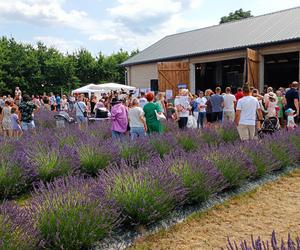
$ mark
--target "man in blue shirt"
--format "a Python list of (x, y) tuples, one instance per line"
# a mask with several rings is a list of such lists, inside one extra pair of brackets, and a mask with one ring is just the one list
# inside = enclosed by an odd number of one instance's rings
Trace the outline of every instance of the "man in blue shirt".
[(290, 109), (295, 110), (296, 112), (295, 122), (298, 123), (299, 113), (299, 93), (298, 91), (299, 83), (295, 81), (294, 83), (293, 81), (291, 88), (287, 91), (285, 96), (286, 100), (286, 105), (285, 110)]
[(222, 122), (223, 114), (224, 100), (222, 95), (221, 94), (221, 88), (219, 87), (218, 86), (215, 90), (215, 94), (211, 96), (210, 100), (212, 107), (212, 122)]

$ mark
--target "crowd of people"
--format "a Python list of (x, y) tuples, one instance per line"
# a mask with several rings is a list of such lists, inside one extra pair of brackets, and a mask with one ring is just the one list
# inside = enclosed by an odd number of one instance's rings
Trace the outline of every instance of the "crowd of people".
[(16, 87), (14, 96), (9, 95), (0, 97), (0, 115), (1, 129), (4, 136), (20, 137), (23, 132), (35, 128), (34, 115), (41, 110), (56, 112), (67, 112), (76, 116), (76, 120), (80, 127), (87, 126), (89, 118), (110, 119), (111, 123), (112, 137), (121, 139), (129, 133), (132, 139), (145, 136), (152, 133), (162, 133), (164, 120), (176, 123), (181, 130), (189, 127), (201, 129), (207, 127), (218, 127), (227, 122), (235, 122), (240, 136), (242, 140), (253, 139), (261, 127), (261, 121), (275, 116), (282, 128), (293, 129), (297, 126), (299, 114), (299, 82), (293, 82), (289, 88), (280, 88), (276, 90), (268, 86), (262, 94), (256, 89), (250, 87), (246, 84), (235, 93), (231, 93), (231, 88), (227, 87), (224, 91), (218, 86), (214, 91), (210, 89), (193, 94), (186, 89), (180, 89), (178, 95), (172, 100), (166, 100), (164, 93), (142, 92), (137, 96), (133, 93), (127, 93), (123, 91), (113, 91), (89, 98), (83, 94), (75, 96), (47, 94), (40, 96), (22, 94), (20, 88)]

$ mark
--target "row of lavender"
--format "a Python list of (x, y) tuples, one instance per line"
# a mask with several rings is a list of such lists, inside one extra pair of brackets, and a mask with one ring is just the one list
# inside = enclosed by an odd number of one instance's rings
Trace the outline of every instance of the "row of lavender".
[[(292, 239), (290, 234), (288, 234), (288, 238), (287, 241), (277, 239), (275, 231), (272, 232), (271, 240), (269, 241), (263, 241), (259, 236), (258, 239), (254, 239), (252, 235), (251, 238), (251, 243), (246, 240), (242, 241), (238, 244), (236, 241), (232, 242), (229, 238), (228, 240), (228, 244), (226, 248), (228, 250), (299, 250), (300, 248), (300, 238), (298, 237), (294, 240)], [(223, 247), (222, 250), (224, 250)]]
[(18, 140), (10, 140), (0, 139), (0, 200), (13, 198), (32, 189), (35, 184), (41, 181), (45, 183), (53, 181), (56, 177), (81, 175), (88, 176), (97, 176), (99, 169), (104, 169), (110, 165), (123, 166), (124, 162), (128, 165), (136, 167), (142, 163), (158, 157), (161, 158), (170, 153), (182, 150), (189, 152), (195, 151), (199, 148), (207, 147), (210, 145), (218, 145), (227, 142), (235, 142), (238, 138), (238, 134), (234, 126), (227, 126), (217, 131), (213, 130), (207, 130), (200, 133), (193, 131), (179, 131), (172, 123), (166, 126), (166, 132), (162, 135), (155, 135), (148, 138), (138, 140), (133, 142), (127, 139), (122, 142), (111, 140), (110, 123), (94, 124), (83, 130), (79, 130), (77, 126), (71, 126), (62, 130), (58, 130), (51, 126), (51, 119), (48, 120), (40, 120), (39, 129), (35, 133), (27, 134)]
[[(76, 176), (57, 179), (50, 184), (40, 183), (39, 187), (34, 191), (31, 199), (24, 206), (20, 207), (12, 203), (5, 203), (0, 210), (0, 249), (36, 249), (40, 248), (55, 249), (88, 249), (118, 228), (128, 226), (151, 223), (166, 217), (174, 208), (191, 203), (198, 203), (206, 200), (216, 193), (220, 193), (227, 189), (241, 186), (249, 179), (257, 178), (272, 171), (281, 169), (300, 161), (300, 129), (292, 132), (282, 132), (259, 141), (208, 146), (207, 144), (193, 150), (184, 150), (178, 147), (161, 157), (153, 154), (148, 161), (134, 161), (134, 165), (131, 165), (132, 161), (121, 160), (119, 164), (112, 165), (100, 171), (96, 178), (85, 178), (81, 176)], [(140, 150), (144, 149), (139, 145)]]

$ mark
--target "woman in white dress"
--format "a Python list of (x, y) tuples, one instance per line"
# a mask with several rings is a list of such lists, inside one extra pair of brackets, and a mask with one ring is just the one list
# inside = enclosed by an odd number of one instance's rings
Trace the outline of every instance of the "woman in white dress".
[(4, 136), (8, 136), (11, 137), (12, 135), (12, 129), (11, 114), (11, 110), (10, 103), (9, 101), (5, 101), (5, 105), (2, 110), (1, 116), (0, 117), (0, 121), (2, 125), (2, 129), (4, 134)]

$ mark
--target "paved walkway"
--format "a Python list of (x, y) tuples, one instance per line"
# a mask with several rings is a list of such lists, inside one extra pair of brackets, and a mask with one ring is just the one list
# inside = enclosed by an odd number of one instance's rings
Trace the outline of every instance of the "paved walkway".
[(269, 239), (273, 230), (275, 230), (279, 237), (286, 239), (289, 231), (295, 239), (296, 234), (300, 232), (300, 172), (299, 170), (271, 183), (266, 184), (251, 192), (232, 199), (211, 209), (205, 213), (197, 214), (188, 219), (183, 223), (173, 226), (169, 230), (137, 240), (131, 249), (150, 249), (157, 250), (161, 249), (180, 250), (184, 250), (197, 249), (202, 250), (219, 249), (226, 246), (227, 236), (234, 240), (246, 239), (250, 239), (252, 233), (255, 237), (259, 235), (264, 239)]

